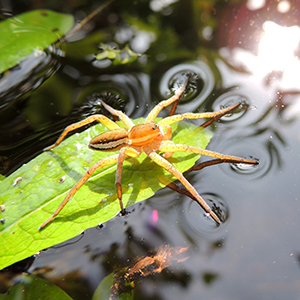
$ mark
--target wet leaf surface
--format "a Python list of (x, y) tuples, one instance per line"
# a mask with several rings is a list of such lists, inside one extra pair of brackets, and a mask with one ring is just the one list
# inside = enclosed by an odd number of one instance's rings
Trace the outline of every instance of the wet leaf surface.
[(70, 30), (74, 22), (73, 16), (54, 12), (49, 10), (36, 10), (28, 12), (19, 15), (5, 20), (0, 23), (1, 38), (0, 51), (0, 73), (1, 73), (15, 66), (30, 55), (33, 55), (37, 52), (44, 50), (63, 36)]
[(65, 292), (55, 285), (46, 280), (40, 278), (35, 276), (23, 273), (21, 282), (17, 284), (8, 290), (7, 293), (0, 295), (0, 299), (3, 300), (21, 299), (25, 300), (40, 299), (48, 300), (53, 299), (68, 300), (72, 300), (72, 298), (68, 296)]

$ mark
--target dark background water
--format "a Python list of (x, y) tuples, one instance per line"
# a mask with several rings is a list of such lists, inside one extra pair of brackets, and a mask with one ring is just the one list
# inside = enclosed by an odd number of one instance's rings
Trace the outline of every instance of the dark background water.
[[(90, 99), (93, 93), (113, 92), (119, 96), (110, 100), (110, 104), (133, 118), (145, 116), (155, 104), (169, 95), (172, 78), (181, 72), (189, 71), (198, 74), (197, 91), (178, 106), (178, 113), (189, 111), (214, 111), (239, 101), (249, 104), (248, 111), (223, 117), (221, 121), (211, 126), (214, 136), (208, 148), (222, 153), (259, 159), (260, 163), (257, 167), (234, 166), (227, 164), (209, 167), (187, 175), (188, 179), (205, 199), (214, 203), (228, 213), (228, 220), (218, 228), (204, 216), (202, 209), (187, 197), (165, 188), (148, 200), (129, 208), (130, 213), (125, 217), (117, 217), (104, 224), (103, 228), (90, 228), (83, 235), (40, 253), (28, 270), (35, 273), (40, 267), (45, 271), (42, 276), (58, 285), (76, 299), (90, 299), (101, 280), (117, 266), (124, 266), (135, 257), (148, 255), (150, 251), (164, 244), (169, 244), (173, 247), (189, 247), (187, 261), (175, 263), (161, 273), (141, 279), (135, 286), (135, 299), (300, 299), (299, 173), (300, 133), (299, 128), (300, 94), (299, 77), (300, 5), (291, 1), (262, 1), (256, 8), (251, 1), (174, 1), (170, 2), (154, 1), (116, 1), (78, 33), (60, 51), (56, 49), (22, 63), (20, 70), (0, 79), (1, 106), (0, 111), (0, 168), (2, 174), (8, 175), (22, 164), (39, 154), (44, 147), (52, 143), (65, 126), (89, 115), (101, 111)], [(47, 8), (72, 14), (80, 20), (99, 5), (98, 1), (1, 1), (3, 16), (9, 12), (16, 14), (36, 8)], [(134, 51), (146, 54), (133, 64), (122, 66), (111, 65), (108, 61), (100, 63), (93, 62), (93, 56), (100, 41), (123, 48), (128, 43)], [(158, 221), (153, 225), (153, 210), (158, 212)]]

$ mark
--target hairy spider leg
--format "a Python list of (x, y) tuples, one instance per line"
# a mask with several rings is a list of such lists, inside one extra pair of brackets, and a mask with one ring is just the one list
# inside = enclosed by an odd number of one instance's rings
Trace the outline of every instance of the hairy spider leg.
[(121, 184), (123, 167), (123, 163), (125, 159), (127, 156), (134, 157), (138, 157), (141, 153), (142, 152), (132, 147), (128, 146), (129, 147), (124, 147), (120, 149), (118, 157), (115, 181), (117, 189), (117, 195), (119, 200), (121, 211), (121, 213), (124, 213), (124, 208), (122, 200), (122, 188)]
[(183, 175), (181, 172), (180, 172), (167, 160), (154, 151), (149, 147), (146, 147), (142, 149), (144, 150), (144, 151), (150, 158), (152, 160), (157, 164), (175, 176), (185, 187), (195, 198), (196, 200), (209, 216), (211, 216), (216, 223), (220, 225), (221, 221), (217, 215), (216, 215), (205, 201), (198, 193), (196, 190)]
[(62, 202), (60, 204), (53, 214), (41, 225), (40, 225), (38, 229), (40, 230), (44, 227), (55, 218), (68, 202), (70, 199), (78, 190), (88, 179), (96, 170), (112, 164), (117, 163), (119, 154), (116, 154), (102, 159), (95, 164), (91, 167), (88, 170), (83, 176), (73, 187), (69, 192)]
[(161, 110), (165, 107), (166, 107), (176, 101), (179, 101), (181, 97), (182, 97), (187, 85), (188, 81), (188, 79), (186, 79), (182, 87), (181, 87), (176, 91), (175, 95), (170, 98), (166, 100), (162, 101), (155, 106), (150, 112), (147, 117), (144, 124), (153, 122)]
[(121, 111), (120, 110), (116, 110), (108, 105), (104, 102), (101, 99), (101, 105), (109, 112), (113, 115), (119, 117), (119, 118), (128, 129), (129, 129), (135, 125), (131, 119)]
[(216, 112), (196, 113), (186, 113), (170, 116), (163, 119), (157, 122), (158, 126), (165, 125), (170, 125), (177, 122), (181, 121), (185, 119), (195, 119), (210, 118), (217, 119), (231, 112), (235, 109), (240, 105), (240, 103), (236, 103), (236, 104), (228, 108), (223, 109)]
[[(159, 127), (163, 130), (164, 134), (163, 140), (167, 140), (166, 141), (171, 139), (172, 135), (172, 128), (168, 125), (163, 125)], [(173, 152), (165, 152), (162, 156), (165, 158), (170, 158), (173, 154)]]
[(166, 152), (191, 152), (203, 155), (221, 159), (224, 160), (233, 160), (236, 162), (247, 164), (258, 164), (258, 161), (254, 160), (240, 158), (234, 156), (221, 154), (213, 151), (201, 149), (201, 148), (193, 146), (189, 146), (184, 144), (175, 144), (174, 142), (170, 141), (162, 141), (159, 148), (159, 151)]
[(227, 114), (232, 112), (240, 106), (241, 106), (241, 102), (240, 104), (239, 102), (237, 103), (232, 106), (228, 108), (228, 111), (217, 111), (221, 114), (216, 115), (216, 116), (211, 118), (202, 124), (201, 125), (202, 128), (206, 128), (207, 127), (214, 122), (223, 116)]
[(65, 129), (57, 140), (54, 144), (50, 146), (45, 148), (44, 151), (47, 151), (59, 145), (69, 132), (73, 131), (84, 126), (92, 123), (95, 121), (97, 121), (101, 123), (109, 129), (111, 130), (116, 129), (120, 129), (120, 126), (119, 126), (114, 122), (110, 120), (110, 119), (103, 115), (92, 115), (94, 116), (90, 116), (83, 120), (68, 126)]

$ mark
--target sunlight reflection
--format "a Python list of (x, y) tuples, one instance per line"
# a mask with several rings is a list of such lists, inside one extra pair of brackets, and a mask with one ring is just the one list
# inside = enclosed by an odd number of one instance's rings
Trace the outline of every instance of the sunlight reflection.
[(247, 4), (246, 4), (248, 9), (251, 10), (257, 10), (265, 6), (266, 2), (265, 0), (248, 0)]
[(284, 1), (280, 1), (278, 4), (277, 9), (280, 13), (287, 13), (291, 8), (291, 3), (288, 1), (282, 0)]
[(264, 69), (271, 71), (274, 70), (279, 70), (284, 71), (292, 66), (294, 69), (294, 64), (296, 59), (294, 53), (299, 43), (300, 37), (300, 28), (297, 26), (287, 27), (283, 27), (271, 21), (268, 21), (263, 24), (263, 28), (265, 33), (260, 42), (259, 47), (259, 55), (258, 55)]
[(266, 21), (263, 25), (264, 33), (259, 43), (258, 52), (257, 56), (246, 50), (238, 48), (234, 49), (234, 55), (238, 61), (241, 61), (246, 68), (257, 77), (263, 78), (275, 71), (279, 71), (283, 74), (280, 79), (280, 87), (295, 87), (299, 85), (300, 69), (300, 63), (299, 59), (295, 54), (295, 52), (299, 46), (300, 42), (300, 26), (284, 27), (270, 21)]

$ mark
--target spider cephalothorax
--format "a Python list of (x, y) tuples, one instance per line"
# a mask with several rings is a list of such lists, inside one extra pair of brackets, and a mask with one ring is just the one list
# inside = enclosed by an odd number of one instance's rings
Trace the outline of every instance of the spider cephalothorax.
[[(124, 211), (122, 200), (122, 192), (121, 183), (123, 164), (125, 157), (138, 157), (143, 151), (147, 154), (149, 158), (175, 176), (185, 187), (202, 207), (208, 215), (212, 217), (218, 225), (221, 222), (219, 218), (202, 198), (195, 189), (186, 179), (167, 159), (175, 152), (191, 152), (217, 158), (223, 160), (233, 160), (240, 163), (257, 164), (256, 160), (250, 160), (222, 154), (192, 146), (181, 144), (176, 144), (171, 141), (172, 130), (169, 125), (185, 119), (218, 118), (232, 111), (238, 107), (239, 102), (231, 107), (216, 112), (208, 113), (186, 113), (167, 117), (157, 122), (155, 120), (160, 111), (165, 107), (179, 100), (182, 96), (186, 87), (187, 79), (184, 85), (176, 92), (174, 96), (156, 105), (151, 111), (147, 117), (144, 124), (135, 125), (131, 119), (122, 112), (114, 109), (101, 101), (102, 106), (114, 116), (118, 117), (127, 129), (122, 128), (104, 115), (93, 115), (79, 122), (67, 127), (55, 143), (44, 150), (49, 150), (61, 143), (61, 142), (69, 132), (98, 120), (110, 130), (92, 139), (88, 146), (93, 150), (106, 151), (118, 151), (120, 152), (102, 159), (92, 166), (75, 185), (70, 191), (50, 218), (45, 221), (39, 228), (40, 229), (47, 225), (60, 212), (70, 199), (97, 169), (113, 164), (117, 163), (116, 180), (117, 193), (120, 204), (121, 211)], [(163, 155), (158, 154), (157, 152), (163, 152)]]

